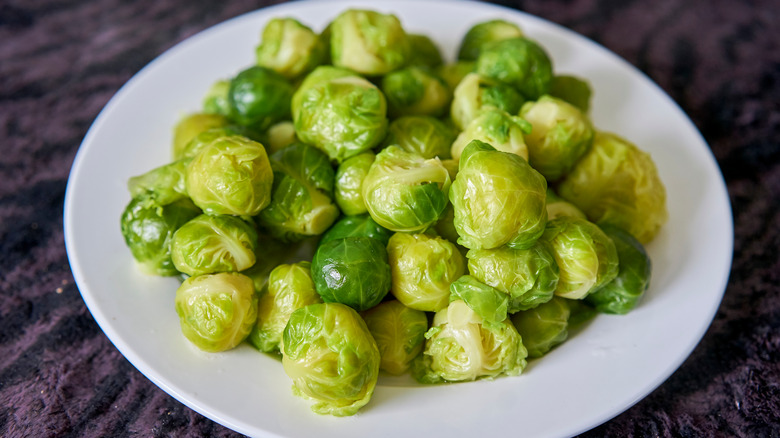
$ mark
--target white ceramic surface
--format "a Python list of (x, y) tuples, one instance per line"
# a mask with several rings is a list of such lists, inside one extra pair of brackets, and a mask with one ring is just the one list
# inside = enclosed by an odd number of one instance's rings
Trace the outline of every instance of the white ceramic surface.
[[(159, 387), (193, 409), (234, 430), (257, 437), (306, 437), (489, 436), (510, 432), (516, 436), (549, 437), (569, 436), (590, 429), (627, 409), (663, 382), (687, 357), (706, 331), (722, 298), (730, 268), (733, 240), (730, 206), (723, 180), (709, 149), (689, 119), (665, 93), (632, 66), (600, 46), (564, 28), (520, 12), (486, 4), (461, 1), (409, 0), (401, 1), (300, 1), (264, 9), (235, 18), (201, 33), (167, 51), (132, 78), (103, 109), (86, 136), (74, 162), (66, 194), (64, 219), (67, 249), (75, 279), (86, 304), (105, 333), (126, 358)], [(172, 128), (181, 115), (198, 109), (206, 91), (215, 79), (227, 78), (253, 63), (254, 49), (266, 20), (276, 15), (294, 16), (318, 31), (342, 10), (355, 5), (397, 14), (408, 31), (432, 35), (451, 60), (463, 33), (476, 22), (498, 17), (518, 22), (528, 36), (539, 41), (550, 52), (557, 73), (573, 73), (588, 79), (594, 88), (592, 115), (597, 127), (626, 137), (651, 154), (668, 189), (669, 222), (647, 248), (655, 265), (652, 285), (640, 306), (627, 316), (599, 316), (585, 329), (540, 360), (532, 361), (521, 377), (423, 388), (406, 379), (381, 378), (372, 401), (356, 416), (348, 418), (321, 417), (310, 412), (309, 403), (292, 395), (289, 382), (278, 360), (258, 353), (246, 344), (228, 353), (208, 354), (196, 350), (182, 337), (173, 305), (177, 279), (147, 277), (137, 270), (119, 232), (119, 216), (129, 200), (126, 179), (169, 161)]]

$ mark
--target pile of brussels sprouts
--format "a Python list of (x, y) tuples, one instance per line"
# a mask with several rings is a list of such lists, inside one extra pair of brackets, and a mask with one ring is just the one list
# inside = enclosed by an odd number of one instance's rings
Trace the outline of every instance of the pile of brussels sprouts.
[(174, 129), (173, 161), (129, 180), (130, 201), (121, 217), (121, 230), (131, 252), (144, 272), (183, 278), (174, 302), (184, 336), (202, 350), (219, 353), (246, 341), (260, 351), (280, 355), (296, 395), (312, 400), (315, 413), (350, 416), (369, 401), (381, 371), (395, 375), (409, 373), (421, 383), (459, 382), (521, 374), (529, 358), (539, 358), (566, 339), (571, 327), (598, 312), (623, 314), (635, 307), (648, 286), (652, 265), (642, 245), (652, 240), (667, 217), (664, 188), (651, 157), (620, 136), (597, 130), (589, 120), (590, 86), (579, 77), (556, 74), (546, 50), (514, 24), (500, 19), (475, 24), (462, 39), (457, 62), (445, 63), (435, 43), (426, 36), (406, 33), (396, 16), (365, 10), (343, 11), (319, 34), (292, 18), (272, 18), (263, 30), (254, 65), (216, 83), (205, 94), (202, 110), (183, 118)]

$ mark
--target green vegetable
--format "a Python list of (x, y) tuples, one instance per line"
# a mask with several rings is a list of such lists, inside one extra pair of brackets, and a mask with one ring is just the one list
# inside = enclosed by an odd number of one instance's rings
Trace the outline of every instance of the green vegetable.
[(451, 146), (452, 158), (459, 159), (464, 148), (473, 140), (479, 140), (490, 145), (499, 151), (513, 153), (525, 159), (530, 155), (523, 135), (531, 131), (531, 125), (520, 117), (512, 116), (502, 110), (493, 108), (483, 110), (480, 115), (471, 121), (465, 130), (461, 132)]
[(276, 123), (270, 127), (266, 133), (266, 141), (264, 145), (270, 155), (280, 150), (297, 142), (298, 140), (295, 131), (294, 122), (287, 120)]
[(493, 108), (502, 110), (512, 115), (517, 114), (525, 100), (520, 93), (511, 86), (475, 73), (470, 73), (464, 76), (454, 90), (450, 114), (455, 125), (463, 131), (466, 127), (486, 109)]
[(474, 72), (475, 66), (475, 62), (471, 61), (459, 61), (452, 63), (448, 63), (440, 66), (435, 70), (438, 75), (448, 83), (450, 90), (455, 90), (459, 84), (467, 74)]
[(172, 149), (172, 155), (174, 159), (178, 159), (182, 157), (181, 152), (194, 137), (200, 133), (210, 129), (223, 127), (229, 124), (229, 120), (219, 114), (193, 113), (182, 118), (174, 127)]
[(363, 215), (344, 216), (340, 219), (329, 229), (321, 237), (320, 246), (332, 240), (341, 239), (347, 237), (369, 237), (378, 240), (383, 246), (387, 245), (389, 240), (394, 233), (379, 225), (367, 214), (361, 214)]
[(384, 141), (385, 146), (395, 145), (408, 152), (416, 154), (426, 159), (438, 157), (442, 159), (449, 158), (451, 145), (456, 136), (455, 131), (445, 123), (433, 117), (425, 116), (405, 116), (393, 120), (388, 127), (388, 134)]
[(554, 191), (549, 187), (547, 190), (546, 206), (548, 215), (548, 220), (551, 220), (561, 216), (571, 216), (583, 219), (587, 219), (585, 214), (573, 204), (556, 195)]
[(543, 48), (536, 42), (524, 37), (515, 37), (493, 42), (483, 47), (476, 61), (476, 72), (484, 76), (498, 80), (514, 87), (527, 99), (535, 100), (544, 95), (549, 93), (553, 76), (553, 69), (551, 60)]
[(253, 226), (238, 217), (223, 215), (210, 215), (202, 214), (192, 219), (180, 227), (173, 235), (171, 246), (172, 260), (178, 271), (192, 276), (218, 272), (240, 271), (250, 268), (255, 262), (255, 251), (258, 238), (257, 233)]
[(263, 30), (260, 44), (256, 48), (257, 65), (271, 69), (291, 80), (295, 79), (307, 73), (325, 61), (327, 48), (322, 39), (308, 27), (293, 18), (272, 18), (266, 25)]
[(467, 304), (482, 320), (482, 324), (488, 328), (500, 328), (501, 324), (506, 320), (508, 312), (508, 296), (492, 287), (480, 282), (475, 278), (469, 275), (464, 275), (451, 284), (450, 289), (451, 291), (450, 302), (461, 300)]
[(229, 118), (244, 126), (251, 126), (261, 131), (265, 130), (275, 123), (290, 117), (290, 102), (293, 92), (292, 85), (282, 76), (269, 68), (254, 66), (240, 72), (231, 80), (227, 97), (230, 110)]
[(411, 52), (407, 65), (434, 68), (441, 66), (444, 62), (440, 51), (435, 42), (431, 40), (428, 36), (420, 34), (408, 34), (407, 37)]
[(422, 351), (425, 339), (424, 335), (428, 328), (428, 320), (424, 312), (408, 308), (396, 300), (392, 300), (381, 303), (369, 310), (362, 315), (371, 334), (377, 344), (381, 356), (380, 369), (394, 375), (401, 375), (409, 370), (412, 360)]
[(228, 101), (228, 97), (230, 86), (230, 80), (225, 79), (221, 79), (214, 82), (207, 92), (203, 99), (203, 113), (219, 115), (226, 117), (230, 116), (230, 105)]
[(446, 82), (426, 68), (411, 66), (389, 73), (382, 78), (381, 89), (387, 98), (389, 114), (393, 117), (410, 116), (430, 116), (437, 117), (446, 113), (452, 99), (452, 92)]
[(397, 17), (391, 14), (382, 14), (374, 11), (350, 9), (337, 16), (330, 25), (330, 38), (331, 58), (334, 66), (351, 69), (361, 74), (373, 76), (383, 75), (398, 69), (406, 65), (410, 58), (411, 49), (407, 35)]
[(343, 213), (347, 215), (355, 215), (362, 214), (367, 212), (362, 192), (362, 185), (365, 178), (371, 165), (374, 161), (376, 156), (373, 152), (364, 152), (343, 161), (338, 167), (335, 177), (335, 199), (337, 204)]
[(549, 94), (554, 97), (561, 99), (573, 105), (586, 114), (590, 111), (590, 103), (592, 92), (590, 85), (586, 80), (570, 75), (558, 75), (553, 78)]
[(190, 160), (188, 159), (182, 159), (153, 169), (139, 176), (131, 177), (128, 181), (128, 187), (131, 197), (136, 198), (144, 197), (159, 205), (166, 205), (171, 203), (188, 197), (186, 192), (185, 181), (186, 170)]
[(521, 337), (530, 357), (535, 358), (541, 357), (553, 348), (566, 340), (568, 336), (570, 309), (566, 299), (554, 296), (551, 300), (532, 309), (516, 313), (511, 316), (511, 320)]
[(230, 124), (222, 127), (212, 128), (202, 132), (191, 139), (187, 144), (179, 153), (179, 157), (175, 157), (176, 160), (181, 160), (187, 158), (193, 158), (204, 148), (219, 138), (233, 136), (242, 136), (262, 143), (261, 139), (264, 137), (262, 134), (250, 128), (234, 124)]
[(523, 32), (516, 24), (500, 19), (495, 19), (476, 24), (468, 30), (461, 40), (458, 52), (458, 59), (472, 61), (476, 60), (481, 52), (482, 48), (494, 42), (509, 38), (519, 37), (523, 36)]

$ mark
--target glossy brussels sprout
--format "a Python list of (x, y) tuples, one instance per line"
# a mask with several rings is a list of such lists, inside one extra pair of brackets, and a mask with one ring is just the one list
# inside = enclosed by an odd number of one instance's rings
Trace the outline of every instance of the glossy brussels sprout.
[(229, 118), (244, 126), (251, 126), (259, 130), (264, 131), (275, 123), (290, 117), (290, 103), (293, 92), (293, 86), (282, 76), (269, 68), (254, 66), (240, 72), (231, 80), (228, 95), (228, 102), (230, 109)]
[(320, 241), (320, 246), (332, 240), (342, 239), (346, 237), (369, 237), (378, 240), (383, 246), (387, 246), (389, 240), (394, 233), (379, 225), (367, 214), (361, 214), (363, 215), (344, 216), (335, 223), (322, 237)]
[(409, 370), (412, 360), (419, 355), (423, 348), (425, 340), (424, 336), (428, 328), (428, 319), (424, 312), (409, 308), (394, 299), (382, 303), (367, 311), (362, 315), (371, 334), (377, 344), (381, 356), (380, 369), (394, 375), (401, 375)]
[(195, 136), (209, 129), (223, 127), (229, 124), (228, 119), (218, 114), (194, 113), (184, 117), (178, 122), (174, 128), (172, 150), (172, 155), (174, 159), (178, 159), (182, 157), (181, 152)]
[(592, 91), (589, 83), (581, 78), (569, 75), (558, 75), (553, 78), (549, 94), (554, 97), (561, 99), (573, 105), (586, 114), (590, 111), (590, 103)]
[(182, 159), (153, 169), (141, 175), (131, 177), (128, 181), (128, 189), (132, 198), (136, 198), (143, 197), (151, 200), (159, 205), (166, 205), (181, 199), (187, 198), (185, 183), (186, 170), (190, 160), (188, 159)]
[(520, 93), (511, 86), (475, 73), (469, 73), (462, 79), (454, 90), (452, 104), (450, 110), (450, 116), (457, 127), (463, 130), (488, 107), (502, 110), (512, 115), (517, 114), (525, 100)]
[(450, 290), (451, 292), (450, 301), (463, 300), (482, 320), (482, 324), (488, 328), (499, 328), (501, 324), (505, 321), (508, 315), (508, 296), (494, 288), (481, 282), (475, 278), (469, 275), (464, 275), (451, 284)]
[(469, 73), (473, 73), (475, 70), (475, 62), (471, 61), (457, 61), (457, 62), (445, 64), (439, 67), (434, 71), (448, 84), (451, 90), (455, 90), (459, 84)]
[(340, 213), (333, 200), (334, 171), (327, 156), (320, 150), (302, 143), (297, 143), (280, 150), (270, 156), (270, 160), (273, 171), (273, 186), (270, 204), (259, 213), (258, 222), (276, 238), (289, 242), (298, 241), (306, 237), (322, 234), (336, 219)]
[(154, 275), (169, 276), (176, 275), (180, 272), (175, 268), (171, 257), (170, 243), (176, 230), (193, 218), (200, 214), (200, 210), (186, 198), (166, 205), (161, 205), (144, 198), (135, 198), (130, 201), (122, 214), (120, 224), (123, 237), (134, 258), (143, 272)]
[(230, 105), (228, 101), (228, 96), (230, 88), (230, 80), (226, 79), (220, 79), (213, 83), (207, 92), (203, 99), (203, 112), (209, 114), (218, 114), (226, 117), (230, 115)]
[(467, 252), (468, 270), (471, 275), (480, 281), (501, 291), (511, 297), (508, 304), (510, 313), (529, 309), (548, 301), (553, 297), (559, 278), (559, 270), (556, 262), (551, 253), (542, 242), (537, 241), (530, 249), (514, 249), (507, 247), (501, 247), (493, 249), (471, 250)]
[(369, 151), (357, 155), (347, 159), (338, 166), (335, 176), (335, 184), (334, 188), (335, 200), (342, 212), (346, 215), (359, 215), (367, 212), (362, 192), (362, 183), (375, 159), (375, 154)]
[(271, 154), (295, 143), (298, 141), (295, 131), (294, 123), (288, 120), (279, 122), (270, 127), (266, 133), (266, 141), (264, 144), (269, 154)]
[(375, 11), (350, 9), (337, 16), (330, 25), (330, 38), (331, 60), (333, 65), (350, 69), (364, 75), (374, 76), (383, 75), (398, 69), (406, 65), (410, 58), (410, 47), (407, 35), (397, 17), (390, 14), (383, 14)]
[(312, 260), (312, 274), (316, 289), (324, 302), (338, 302), (349, 306), (358, 311), (366, 310), (378, 304), (390, 290), (391, 275), (386, 249), (379, 240), (368, 237), (347, 237), (340, 239), (335, 239), (319, 245)]
[(175, 308), (180, 320), (181, 329), (185, 337), (199, 349), (209, 352), (219, 352), (234, 348), (247, 337), (256, 321), (257, 315), (257, 298), (251, 280), (242, 273), (219, 273), (188, 277), (176, 291)]
[(600, 225), (611, 224), (627, 231), (643, 244), (650, 242), (668, 218), (666, 203), (666, 191), (651, 157), (630, 142), (614, 134), (597, 132), (590, 150), (560, 184), (558, 188), (559, 195), (581, 209), (590, 220)]
[(282, 362), (285, 373), (293, 380), (293, 394), (315, 402), (310, 409), (316, 413), (337, 416), (352, 416), (370, 400), (377, 382), (380, 362), (380, 353), (376, 343), (360, 315), (350, 307), (337, 303), (319, 303), (300, 308), (292, 313), (283, 332), (282, 353)]
[(521, 337), (530, 357), (535, 358), (541, 357), (553, 348), (566, 340), (568, 336), (570, 310), (566, 299), (554, 296), (551, 300), (530, 310), (519, 312), (511, 316), (511, 320)]
[(426, 68), (411, 66), (389, 73), (382, 78), (381, 89), (386, 97), (388, 105), (388, 111), (391, 117), (411, 116), (413, 115), (438, 117), (444, 115), (449, 107), (452, 97), (452, 92), (446, 82)]
[(249, 128), (234, 124), (231, 124), (226, 126), (209, 129), (200, 133), (194, 137), (187, 144), (179, 153), (179, 156), (174, 159), (179, 160), (186, 158), (193, 158), (203, 149), (214, 141), (222, 137), (233, 136), (243, 136), (255, 141), (261, 142), (262, 134)]
[(310, 262), (303, 261), (295, 264), (282, 264), (273, 269), (270, 274), (266, 291), (260, 297), (258, 301), (257, 321), (248, 338), (249, 342), (258, 349), (268, 353), (278, 351), (284, 329), (292, 312), (307, 305), (322, 302), (316, 291), (311, 277)]
[(392, 281), (391, 292), (401, 303), (410, 308), (423, 311), (437, 311), (446, 307), (449, 302), (451, 284), (465, 273), (465, 262), (464, 258), (453, 243), (445, 239), (424, 234), (395, 233), (390, 239), (387, 245), (388, 258), (391, 269)]
[(420, 34), (408, 34), (407, 37), (411, 52), (407, 65), (412, 66), (419, 66), (431, 68), (440, 67), (443, 63), (443, 59), (440, 51), (437, 45), (428, 36)]
[(587, 219), (586, 215), (573, 204), (556, 195), (552, 189), (548, 188), (547, 191), (546, 206), (548, 217), (548, 221), (562, 216), (570, 216), (583, 219)]
[[(339, 76), (346, 74), (342, 70), (320, 67), (310, 74), (295, 94), (292, 103), (293, 119), (298, 137), (301, 141), (317, 147), (326, 152), (331, 160), (341, 162), (350, 157), (369, 150), (380, 143), (385, 136), (388, 122), (387, 117), (387, 104), (383, 93), (372, 83), (358, 76)], [(333, 79), (326, 79), (330, 76), (337, 76)]]
[(523, 135), (530, 132), (531, 125), (521, 118), (510, 115), (503, 110), (491, 108), (485, 110), (477, 117), (469, 123), (465, 130), (461, 132), (453, 143), (451, 149), (451, 154), (454, 159), (459, 159), (465, 147), (473, 140), (479, 140), (490, 145), (499, 151), (513, 153), (527, 160), (529, 152)]
[(271, 69), (291, 80), (295, 79), (307, 73), (325, 61), (327, 48), (322, 39), (308, 27), (293, 18), (272, 18), (266, 25), (262, 32), (261, 41), (256, 50), (256, 57), (257, 65)]
[(447, 205), (447, 195), (451, 182), (449, 174), (438, 159), (425, 159), (418, 155), (407, 152), (396, 146), (389, 146), (378, 153), (363, 182), (363, 197), (370, 215), (381, 226), (396, 232), (416, 232), (423, 231), (438, 221)]
[(461, 41), (458, 52), (458, 59), (473, 61), (477, 59), (483, 47), (491, 43), (505, 39), (523, 36), (523, 32), (516, 24), (500, 19), (495, 19), (476, 24), (469, 29), (464, 36)]
[(395, 119), (389, 124), (387, 136), (384, 141), (384, 145), (395, 145), (408, 152), (416, 154), (426, 159), (437, 157), (445, 159), (450, 157), (450, 148), (456, 136), (454, 129), (436, 118), (427, 116), (407, 116)]
[(553, 69), (551, 60), (543, 48), (537, 43), (527, 38), (521, 37), (516, 37), (498, 41), (483, 47), (476, 62), (476, 72), (484, 76), (495, 79), (515, 87), (526, 99), (535, 100), (544, 95), (549, 93), (553, 76)]
[(619, 262), (619, 271), (615, 279), (608, 283), (602, 288), (588, 295), (586, 301), (595, 307), (600, 313), (625, 314), (635, 308), (649, 286), (652, 268), (651, 261), (644, 248), (635, 238), (625, 231), (614, 226), (604, 225), (602, 229), (611, 239), (614, 243), (616, 248)]
[(541, 240), (547, 243), (559, 267), (560, 278), (556, 287), (555, 294), (562, 297), (572, 299), (581, 299), (604, 286), (615, 278), (618, 272), (618, 258), (615, 245), (609, 237), (597, 226), (589, 221), (573, 217), (563, 216), (548, 222)]
[(462, 300), (455, 300), (448, 307), (437, 312), (433, 320), (433, 327), (426, 332), (427, 341), (423, 353), (412, 363), (412, 373), (415, 379), (422, 383), (436, 383), (462, 381), (470, 381), (483, 378), (489, 379), (504, 375), (512, 376), (520, 374), (527, 364), (526, 360), (527, 352), (517, 331), (508, 318), (496, 325), (483, 325), (483, 319)]
[(174, 234), (171, 243), (171, 253), (174, 264), (179, 271), (192, 276), (219, 272), (240, 271), (250, 268), (256, 261), (255, 254), (258, 238), (257, 233), (253, 226), (238, 217), (223, 215), (211, 215), (201, 214), (180, 227)]
[(530, 248), (544, 231), (547, 218), (545, 204), (547, 186), (544, 177), (532, 168), (525, 159), (515, 154), (497, 151), (492, 146), (475, 139), (465, 148), (461, 157), (458, 174), (450, 190), (449, 197), (454, 209), (454, 225), (460, 237), (458, 243), (470, 249), (490, 249), (506, 245), (519, 249)]
[(576, 107), (562, 100), (549, 96), (543, 96), (536, 101), (524, 104), (520, 112), (520, 116), (532, 124), (532, 128), (525, 138), (528, 149), (530, 164), (550, 181), (555, 181), (566, 175), (587, 151), (593, 141), (594, 129), (588, 117)]
[(270, 203), (273, 174), (268, 157), (262, 144), (241, 136), (220, 137), (200, 151), (192, 160), (188, 166), (185, 181), (187, 192), (195, 204), (209, 214), (225, 214), (254, 216)]

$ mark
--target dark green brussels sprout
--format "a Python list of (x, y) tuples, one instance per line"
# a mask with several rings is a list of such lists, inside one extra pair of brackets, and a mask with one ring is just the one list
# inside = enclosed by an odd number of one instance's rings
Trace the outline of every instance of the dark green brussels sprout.
[(230, 136), (217, 139), (202, 149), (192, 160), (188, 166), (185, 180), (187, 192), (195, 204), (209, 214), (225, 214), (254, 216), (270, 203), (273, 174), (266, 152), (262, 144), (241, 136)]
[(249, 128), (234, 124), (209, 129), (198, 134), (179, 152), (179, 156), (174, 158), (178, 160), (186, 158), (191, 158), (195, 156), (204, 148), (219, 138), (229, 136), (242, 136), (262, 143), (261, 139), (263, 136), (262, 134)]
[(532, 124), (532, 129), (525, 137), (528, 150), (530, 164), (550, 181), (555, 181), (566, 175), (581, 157), (586, 153), (592, 142), (594, 133), (593, 125), (585, 114), (576, 107), (562, 100), (549, 96), (543, 96), (536, 101), (524, 104), (520, 112), (520, 116)]
[(269, 68), (254, 66), (240, 72), (230, 82), (230, 87), (228, 93), (228, 102), (230, 109), (229, 118), (244, 126), (251, 126), (263, 132), (276, 122), (290, 118), (290, 103), (293, 93), (293, 86), (282, 76)]
[(558, 265), (560, 277), (554, 294), (562, 297), (572, 299), (581, 299), (604, 286), (615, 278), (618, 272), (618, 258), (615, 245), (609, 237), (596, 225), (586, 220), (573, 217), (564, 216), (549, 221), (541, 240), (548, 243), (552, 253)]
[(390, 264), (392, 280), (391, 292), (401, 303), (410, 308), (423, 311), (438, 311), (448, 306), (450, 295), (450, 285), (465, 273), (465, 260), (454, 243), (442, 238), (419, 234), (396, 233), (390, 239), (387, 245), (388, 260)]
[(454, 90), (452, 104), (450, 110), (450, 116), (457, 127), (463, 130), (487, 108), (499, 109), (513, 115), (517, 113), (525, 101), (521, 94), (511, 86), (475, 73), (469, 73), (462, 79)]
[(333, 65), (353, 70), (361, 74), (372, 76), (383, 75), (405, 66), (409, 62), (411, 52), (407, 35), (397, 17), (391, 14), (383, 14), (375, 11), (350, 9), (337, 16), (330, 25), (330, 38), (331, 60)]
[(484, 109), (481, 114), (471, 121), (465, 130), (461, 132), (451, 146), (451, 154), (454, 159), (459, 159), (464, 148), (473, 140), (479, 140), (490, 145), (499, 151), (515, 154), (527, 160), (529, 154), (524, 135), (531, 130), (531, 125), (520, 117), (512, 116), (504, 111), (496, 108)]
[(320, 150), (302, 143), (297, 143), (278, 151), (269, 157), (273, 171), (273, 186), (270, 204), (259, 213), (258, 222), (276, 238), (289, 242), (301, 240), (306, 237), (321, 234), (331, 226), (340, 213), (333, 200), (334, 171), (327, 156)]
[(451, 182), (448, 172), (437, 158), (427, 160), (418, 155), (407, 152), (396, 146), (389, 146), (378, 153), (363, 182), (363, 197), (369, 213), (376, 222), (387, 229), (398, 232), (416, 232), (423, 231), (438, 221), (447, 205), (447, 195)]
[(271, 69), (291, 80), (295, 79), (307, 73), (325, 61), (327, 48), (322, 39), (308, 27), (293, 18), (272, 18), (266, 25), (262, 32), (261, 41), (256, 50), (257, 65)]
[(411, 116), (415, 115), (436, 117), (444, 115), (449, 107), (452, 97), (452, 92), (445, 81), (426, 68), (411, 66), (389, 73), (382, 78), (381, 89), (387, 100), (389, 113), (391, 117)]
[(464, 36), (461, 41), (458, 52), (458, 59), (461, 60), (473, 61), (477, 59), (483, 47), (491, 43), (505, 39), (523, 36), (523, 32), (516, 24), (500, 19), (495, 19), (476, 24), (469, 29)]
[(166, 205), (181, 199), (187, 198), (187, 194), (185, 184), (186, 169), (190, 161), (189, 159), (182, 159), (153, 169), (141, 175), (131, 177), (128, 181), (128, 189), (132, 198), (137, 198), (142, 197), (150, 200), (159, 205)]
[(320, 241), (320, 246), (332, 240), (341, 239), (347, 237), (369, 237), (378, 240), (383, 246), (387, 246), (389, 240), (394, 233), (379, 225), (367, 214), (361, 214), (363, 215), (344, 216), (340, 219), (327, 231), (323, 235)]
[(338, 302), (349, 306), (358, 311), (366, 310), (378, 304), (390, 290), (391, 276), (386, 249), (380, 241), (369, 237), (346, 237), (346, 238), (331, 240), (319, 245), (312, 260), (312, 274), (316, 289), (324, 302)]
[(554, 296), (551, 300), (532, 309), (516, 313), (511, 316), (511, 320), (521, 337), (530, 357), (535, 358), (541, 357), (553, 348), (566, 340), (568, 336), (570, 309), (566, 299)]
[(242, 274), (233, 272), (202, 275), (187, 278), (176, 291), (175, 308), (179, 317), (182, 334), (199, 349), (209, 352), (220, 352), (234, 348), (248, 336), (257, 319), (257, 299), (251, 279)]
[(462, 381), (472, 381), (478, 379), (490, 379), (503, 375), (512, 376), (519, 375), (526, 366), (527, 351), (519, 334), (508, 318), (498, 324), (483, 324), (484, 320), (462, 300), (456, 300), (435, 314), (432, 327), (426, 333), (427, 342), (423, 352), (412, 364), (412, 376), (421, 383), (436, 383)]
[(570, 216), (583, 219), (587, 219), (586, 215), (573, 204), (556, 195), (554, 191), (548, 187), (547, 192), (546, 205), (548, 217), (548, 221), (562, 216)]
[(310, 305), (296, 310), (291, 314), (283, 333), (282, 352), (282, 362), (285, 373), (293, 380), (293, 394), (315, 402), (311, 408), (315, 413), (337, 416), (351, 416), (370, 401), (379, 375), (380, 353), (376, 343), (360, 315), (350, 307), (337, 303), (320, 303)]
[(123, 237), (127, 246), (143, 272), (154, 275), (169, 276), (177, 275), (179, 272), (175, 267), (171, 257), (170, 243), (176, 230), (202, 212), (189, 200), (185, 199), (165, 205), (161, 205), (144, 198), (135, 198), (130, 201), (122, 214), (120, 224)]
[(363, 313), (363, 317), (370, 332), (377, 344), (381, 356), (380, 369), (394, 375), (401, 375), (409, 370), (412, 360), (419, 355), (423, 348), (425, 339), (424, 335), (428, 329), (428, 319), (424, 312), (407, 307), (395, 300), (391, 300), (382, 303)]
[(416, 34), (408, 34), (407, 37), (411, 51), (407, 65), (412, 66), (419, 66), (431, 68), (440, 67), (443, 63), (443, 59), (440, 50), (434, 41), (426, 35)]
[(475, 278), (469, 275), (463, 275), (450, 285), (450, 289), (451, 293), (450, 298), (450, 302), (461, 300), (467, 304), (482, 320), (482, 324), (488, 328), (498, 328), (507, 319), (508, 313), (508, 296), (500, 291), (479, 281)]
[(230, 105), (228, 100), (228, 96), (230, 88), (230, 80), (222, 79), (215, 82), (210, 88), (204, 97), (203, 102), (203, 112), (209, 114), (216, 114), (228, 117), (230, 114)]
[(470, 249), (490, 249), (506, 245), (519, 249), (530, 248), (544, 231), (547, 218), (545, 204), (547, 186), (544, 177), (532, 168), (525, 159), (515, 154), (497, 151), (492, 146), (475, 139), (464, 150), (460, 160), (459, 172), (450, 190), (449, 197), (454, 209), (454, 224), (459, 236), (458, 243)]
[(307, 305), (322, 302), (314, 287), (310, 271), (311, 263), (303, 261), (295, 264), (282, 264), (273, 269), (270, 274), (266, 291), (260, 297), (258, 301), (257, 321), (248, 338), (249, 342), (261, 351), (269, 353), (278, 351), (284, 329), (292, 312)]
[(548, 301), (553, 297), (559, 278), (559, 270), (556, 262), (551, 253), (542, 242), (537, 241), (530, 249), (514, 249), (507, 247), (501, 247), (492, 249), (470, 250), (467, 254), (469, 273), (478, 280), (501, 291), (510, 297), (508, 308), (510, 313), (529, 309)]
[(270, 127), (266, 133), (266, 141), (264, 144), (269, 154), (271, 154), (295, 143), (298, 141), (295, 131), (295, 127), (292, 121), (287, 120), (279, 122)]
[(608, 225), (602, 225), (602, 229), (614, 242), (617, 252), (619, 263), (619, 270), (617, 276), (603, 287), (587, 296), (586, 301), (595, 307), (600, 313), (625, 314), (635, 308), (649, 286), (652, 268), (650, 259), (641, 243), (624, 230)]
[(558, 194), (581, 209), (590, 220), (600, 225), (607, 224), (616, 226), (627, 231), (643, 244), (650, 242), (668, 218), (666, 203), (666, 191), (651, 157), (630, 142), (614, 134), (597, 132), (590, 150), (575, 166), (570, 173), (558, 186)]
[(257, 233), (253, 226), (238, 217), (223, 215), (216, 216), (201, 214), (181, 226), (173, 235), (171, 243), (171, 253), (173, 262), (177, 270), (192, 276), (220, 272), (240, 271), (250, 268), (256, 261), (255, 254), (258, 238)]
[(436, 72), (449, 86), (450, 90), (455, 90), (464, 77), (475, 70), (475, 62), (469, 61), (457, 61), (457, 62), (445, 64), (437, 68)]
[(455, 131), (445, 123), (433, 117), (425, 116), (406, 116), (395, 119), (389, 124), (387, 136), (384, 141), (385, 146), (395, 145), (408, 152), (416, 154), (426, 159), (438, 157), (442, 159), (449, 158), (451, 146), (456, 137)]
[(218, 114), (194, 113), (186, 116), (181, 119), (174, 128), (172, 150), (172, 155), (174, 159), (178, 159), (183, 156), (181, 152), (194, 137), (203, 132), (213, 128), (223, 127), (229, 124), (229, 120)]
[(551, 60), (543, 48), (537, 43), (527, 38), (521, 37), (515, 37), (494, 42), (483, 47), (476, 62), (476, 72), (484, 76), (495, 79), (515, 87), (526, 99), (535, 100), (544, 95), (549, 93), (553, 76), (553, 69)]
[(566, 75), (558, 75), (553, 78), (549, 94), (554, 97), (561, 99), (573, 105), (585, 114), (589, 113), (592, 91), (589, 83), (583, 79), (574, 76)]
[(335, 183), (334, 190), (336, 203), (344, 214), (349, 215), (359, 215), (367, 212), (362, 192), (362, 185), (363, 181), (375, 159), (375, 154), (369, 151), (354, 156), (345, 160), (338, 166), (335, 177)]

